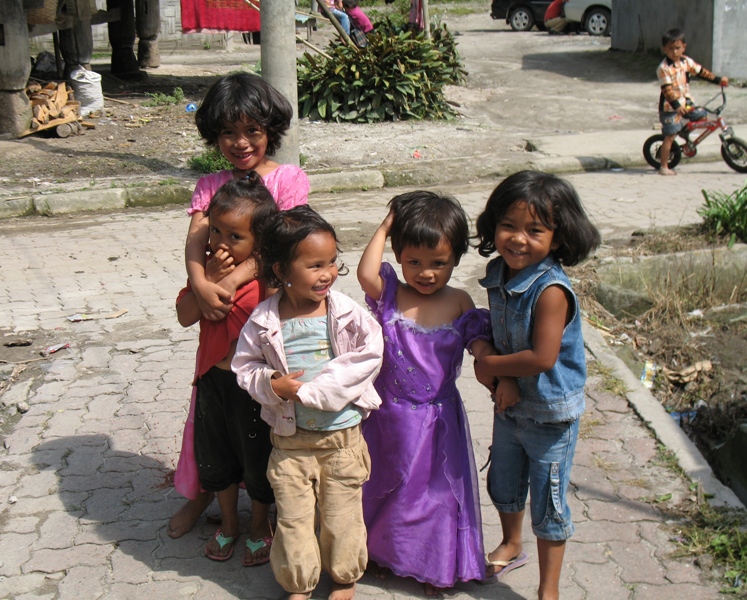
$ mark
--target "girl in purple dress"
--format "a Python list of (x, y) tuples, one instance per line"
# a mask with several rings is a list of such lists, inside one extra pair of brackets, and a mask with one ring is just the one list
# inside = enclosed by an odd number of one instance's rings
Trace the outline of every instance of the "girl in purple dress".
[[(383, 329), (385, 347), (383, 367), (375, 385), (382, 399), (382, 406), (363, 423), (363, 433), (371, 453), (372, 473), (363, 490), (364, 516), (368, 532), (369, 559), (381, 568), (424, 582), (426, 595), (435, 595), (438, 588), (451, 588), (457, 581), (484, 580), (485, 569), (477, 479), (468, 421), (456, 384), (466, 347), (480, 356), (490, 350), (490, 320), (487, 310), (478, 310), (466, 292), (447, 285), (455, 266), (468, 248), (469, 229), (465, 213), (455, 199), (428, 192), (418, 191), (399, 195), (390, 201), (390, 212), (371, 239), (361, 259), (357, 273), (367, 301)], [(381, 264), (386, 241), (389, 236), (397, 262), (401, 264), (404, 282), (400, 281), (389, 263)]]

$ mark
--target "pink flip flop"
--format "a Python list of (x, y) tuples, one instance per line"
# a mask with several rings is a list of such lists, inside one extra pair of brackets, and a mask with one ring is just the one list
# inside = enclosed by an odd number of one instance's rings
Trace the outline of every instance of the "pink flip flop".
[(245, 567), (253, 567), (262, 565), (268, 563), (270, 560), (269, 553), (267, 556), (260, 559), (254, 559), (254, 554), (258, 551), (266, 547), (266, 548), (270, 549), (272, 545), (273, 539), (272, 537), (267, 537), (256, 540), (246, 539), (246, 546), (251, 552), (252, 556), (252, 560), (247, 560), (245, 556), (242, 560), (242, 565)]
[(234, 542), (235, 538), (231, 536), (224, 536), (220, 530), (218, 530), (214, 537), (222, 551), (224, 547), (228, 545), (230, 546), (228, 551), (225, 555), (213, 554), (209, 551), (208, 546), (205, 547), (205, 555), (212, 560), (217, 561), (227, 561), (233, 556), (234, 548)]

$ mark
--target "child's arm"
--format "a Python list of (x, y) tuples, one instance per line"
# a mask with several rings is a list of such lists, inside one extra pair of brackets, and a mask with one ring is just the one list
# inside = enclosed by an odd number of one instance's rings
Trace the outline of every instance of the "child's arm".
[(503, 412), (508, 408), (517, 404), (520, 398), (520, 391), (517, 379), (513, 377), (501, 377), (493, 395), (494, 405), (494, 410), (499, 413)]
[(520, 398), (520, 391), (516, 378), (510, 376), (496, 377), (491, 374), (487, 375), (483, 372), (478, 373), (477, 365), (480, 360), (490, 355), (496, 355), (498, 354), (494, 347), (488, 342), (484, 340), (478, 339), (471, 344), (471, 352), (475, 358), (474, 368), (476, 377), (480, 383), (486, 387), (490, 392), (494, 402), (496, 412), (503, 412), (507, 408), (516, 404)]
[(700, 71), (696, 74), (701, 78), (714, 83), (718, 84), (722, 87), (728, 87), (729, 83), (728, 77), (720, 77), (704, 67), (700, 66)]
[(357, 272), (357, 276), (363, 290), (368, 296), (376, 300), (380, 299), (384, 286), (384, 282), (380, 275), (382, 260), (387, 238), (389, 234), (394, 216), (391, 210), (388, 215), (377, 229), (365, 250), (360, 260)]
[(192, 216), (185, 246), (185, 258), (187, 273), (191, 283), (196, 300), (204, 317), (210, 320), (220, 320), (230, 311), (232, 298), (232, 294), (218, 285), (207, 280), (205, 272), (205, 254), (204, 250), (209, 238), (209, 228), (207, 219), (202, 212), (196, 212)]
[(178, 300), (176, 307), (178, 321), (181, 326), (188, 327), (199, 321), (202, 317), (202, 313), (200, 309), (193, 291), (188, 292)]
[(536, 303), (533, 327), (532, 348), (507, 355), (488, 355), (477, 361), (474, 369), (480, 378), (512, 376), (517, 377), (535, 376), (552, 368), (557, 361), (564, 329), (569, 317), (570, 303), (563, 288), (554, 284), (543, 291)]

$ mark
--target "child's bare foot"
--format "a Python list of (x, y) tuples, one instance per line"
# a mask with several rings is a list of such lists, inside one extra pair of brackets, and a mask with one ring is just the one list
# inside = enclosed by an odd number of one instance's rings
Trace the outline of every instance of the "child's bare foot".
[(671, 169), (665, 167), (661, 167), (658, 171), (659, 174), (665, 176), (673, 176), (677, 175), (677, 172)]
[(374, 577), (378, 579), (385, 580), (390, 572), (390, 570), (386, 567), (382, 567), (377, 563), (373, 561), (369, 561), (367, 567), (367, 571)]
[(174, 515), (169, 522), (167, 530), (169, 537), (176, 539), (191, 531), (197, 521), (213, 500), (215, 494), (208, 492), (201, 492), (197, 498), (188, 500)]
[(333, 581), (330, 595), (328, 596), (328, 600), (353, 600), (355, 593), (355, 589), (356, 583), (341, 584)]
[(440, 596), (446, 588), (442, 588), (436, 587), (429, 583), (424, 583), (424, 587), (425, 595), (429, 597)]
[(486, 578), (490, 578), (504, 568), (522, 557), (522, 547), (520, 544), (506, 543), (501, 543), (498, 547), (486, 555)]

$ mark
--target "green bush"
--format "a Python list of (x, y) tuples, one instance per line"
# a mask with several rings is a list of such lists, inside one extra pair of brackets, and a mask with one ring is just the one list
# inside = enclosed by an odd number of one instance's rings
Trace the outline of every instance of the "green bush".
[(232, 169), (233, 166), (218, 149), (210, 148), (193, 157), (188, 160), (188, 166), (192, 169), (203, 174), (208, 174), (223, 170)]
[(307, 53), (299, 60), (298, 87), (300, 116), (316, 120), (365, 123), (406, 119), (446, 119), (454, 117), (456, 113), (444, 100), (443, 89), (445, 85), (462, 83), (466, 75), (459, 58), (454, 39), (444, 24), (433, 28), (430, 42), (422, 33), (415, 34), (388, 20), (383, 20), (369, 36), (367, 48), (360, 49), (335, 41), (326, 50), (331, 59)]
[(730, 236), (729, 246), (733, 245), (736, 241), (747, 242), (747, 184), (742, 188), (736, 190), (729, 195), (722, 192), (701, 190), (705, 200), (704, 205), (698, 209), (698, 213), (704, 220), (704, 224), (708, 231), (719, 237)]

